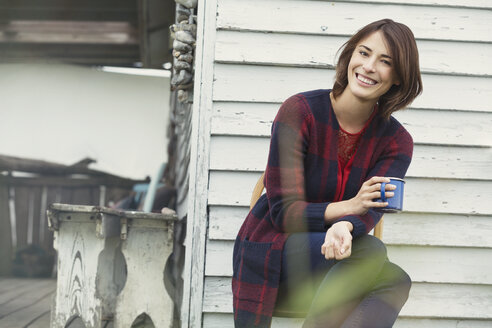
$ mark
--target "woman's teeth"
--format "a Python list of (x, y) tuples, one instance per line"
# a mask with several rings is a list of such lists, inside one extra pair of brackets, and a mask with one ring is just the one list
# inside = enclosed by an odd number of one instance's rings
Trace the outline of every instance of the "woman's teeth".
[(367, 84), (373, 85), (376, 84), (376, 81), (369, 79), (364, 77), (359, 74), (356, 74), (357, 79)]

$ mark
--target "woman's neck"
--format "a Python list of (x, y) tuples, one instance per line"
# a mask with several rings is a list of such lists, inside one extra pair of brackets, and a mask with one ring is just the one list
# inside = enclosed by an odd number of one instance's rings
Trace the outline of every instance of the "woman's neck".
[(376, 102), (362, 102), (355, 97), (348, 95), (345, 92), (335, 99), (332, 92), (330, 93), (331, 103), (339, 124), (344, 130), (350, 133), (357, 133), (362, 129), (369, 118), (370, 118), (375, 106)]

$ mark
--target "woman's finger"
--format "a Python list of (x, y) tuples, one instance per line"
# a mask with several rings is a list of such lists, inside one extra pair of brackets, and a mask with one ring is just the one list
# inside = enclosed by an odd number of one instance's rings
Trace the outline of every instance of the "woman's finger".
[(373, 176), (372, 178), (365, 182), (369, 182), (372, 186), (372, 184), (385, 182), (388, 183), (390, 182), (390, 179), (386, 177)]
[(369, 208), (375, 207), (377, 208), (384, 207), (388, 206), (389, 203), (387, 202), (383, 202), (367, 201), (364, 205)]
[(386, 184), (385, 186), (385, 190), (390, 190), (388, 191), (394, 190), (396, 189), (396, 185), (390, 184)]
[(335, 258), (334, 245), (334, 241), (333, 239), (329, 241), (328, 244), (325, 249), (325, 257), (326, 259), (330, 259)]
[(343, 254), (340, 254), (337, 258), (337, 260), (342, 260), (351, 256), (351, 248), (347, 249)]
[(381, 183), (377, 183), (372, 185), (368, 188), (368, 192), (377, 192), (381, 190)]

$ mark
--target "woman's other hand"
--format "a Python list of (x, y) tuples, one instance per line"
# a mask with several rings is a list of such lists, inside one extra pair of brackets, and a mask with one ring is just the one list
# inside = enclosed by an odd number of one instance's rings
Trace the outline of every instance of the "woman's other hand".
[(321, 252), (327, 260), (330, 259), (342, 260), (342, 259), (350, 257), (351, 254), (352, 240), (351, 230), (353, 229), (352, 223), (345, 221), (341, 221), (334, 224), (327, 230), (324, 243), (321, 248)]
[(351, 211), (356, 215), (365, 215), (370, 208), (383, 208), (387, 206), (389, 202), (374, 202), (373, 200), (381, 197), (380, 187), (383, 182), (387, 183), (385, 187), (385, 191), (389, 191), (385, 193), (385, 197), (389, 198), (394, 196), (394, 192), (390, 192), (393, 190), (395, 190), (396, 186), (390, 184), (390, 179), (386, 177), (381, 177), (375, 176), (363, 183), (357, 195), (353, 198), (349, 200)]

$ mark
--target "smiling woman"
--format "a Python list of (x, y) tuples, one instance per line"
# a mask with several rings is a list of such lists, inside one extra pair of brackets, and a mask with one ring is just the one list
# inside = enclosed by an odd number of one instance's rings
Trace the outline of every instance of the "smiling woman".
[(391, 327), (407, 299), (411, 283), (410, 277), (399, 267), (388, 260), (384, 244), (378, 239), (367, 234), (379, 221), (388, 202), (372, 201), (381, 197), (381, 185), (386, 182), (385, 195), (389, 198), (393, 197), (395, 188), (388, 177), (404, 178), (412, 157), (413, 147), (412, 137), (391, 114), (409, 104), (422, 91), (417, 48), (412, 32), (405, 26), (387, 18), (368, 25), (355, 34), (344, 46), (337, 67), (334, 90), (321, 89), (299, 93), (287, 99), (280, 108), (273, 124), (269, 155), (264, 181), (267, 193), (260, 197), (247, 216), (239, 232), (234, 246), (232, 287), (234, 299), (234, 317), (236, 327), (269, 327), (273, 313), (306, 316), (303, 327)]

